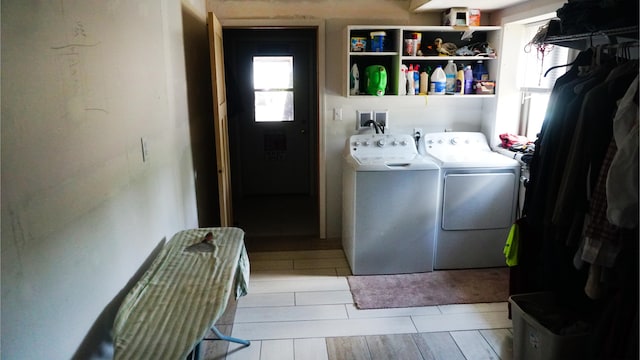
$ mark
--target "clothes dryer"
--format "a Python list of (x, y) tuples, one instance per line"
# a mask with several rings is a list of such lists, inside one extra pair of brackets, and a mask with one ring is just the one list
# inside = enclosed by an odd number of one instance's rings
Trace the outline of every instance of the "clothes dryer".
[(520, 171), (520, 164), (516, 161), (491, 150), (483, 133), (476, 132), (426, 133), (419, 145), (420, 153), (436, 161), (441, 169), (441, 205), (439, 209), (434, 261), (434, 269), (452, 269), (506, 266), (503, 250), (506, 239), (511, 226), (515, 220)]
[(414, 139), (409, 135), (371, 134), (352, 135), (346, 142), (343, 172), (343, 224), (342, 240), (344, 250), (353, 274), (358, 275), (410, 273), (433, 271), (433, 253), (440, 178), (439, 169), (433, 160), (419, 155)]

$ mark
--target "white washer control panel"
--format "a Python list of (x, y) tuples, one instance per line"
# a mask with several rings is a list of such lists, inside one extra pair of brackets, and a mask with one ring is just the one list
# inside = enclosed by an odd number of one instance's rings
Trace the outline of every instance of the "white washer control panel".
[(453, 152), (464, 152), (491, 151), (486, 138), (483, 133), (475, 132), (442, 132), (440, 133), (428, 133), (424, 135), (424, 141), (425, 151), (429, 153), (434, 151), (438, 152), (442, 151)]
[(392, 157), (413, 156), (417, 154), (417, 150), (414, 139), (411, 135), (405, 134), (394, 135), (390, 134), (361, 134), (351, 136), (349, 140), (349, 152), (354, 156), (359, 158), (375, 156), (376, 157)]

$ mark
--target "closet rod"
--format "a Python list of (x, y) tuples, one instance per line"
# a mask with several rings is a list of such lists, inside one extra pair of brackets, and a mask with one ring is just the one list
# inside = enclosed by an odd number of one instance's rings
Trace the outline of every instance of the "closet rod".
[(599, 36), (613, 36), (628, 35), (632, 38), (638, 38), (638, 26), (632, 26), (616, 28), (600, 30), (588, 33), (582, 33), (570, 35), (553, 35), (549, 36), (544, 39), (544, 43), (551, 44), (563, 42), (580, 40), (584, 40)]

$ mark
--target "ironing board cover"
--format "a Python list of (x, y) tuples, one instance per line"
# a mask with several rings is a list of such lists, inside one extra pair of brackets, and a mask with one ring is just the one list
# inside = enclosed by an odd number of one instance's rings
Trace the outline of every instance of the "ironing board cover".
[[(184, 359), (201, 340), (223, 313), (232, 290), (237, 298), (247, 294), (249, 279), (249, 262), (244, 243), (244, 232), (237, 228), (201, 228), (178, 232), (163, 249), (147, 271), (125, 298), (118, 311), (114, 324), (115, 359)], [(208, 232), (213, 232), (214, 252), (184, 252), (185, 248), (202, 241)]]

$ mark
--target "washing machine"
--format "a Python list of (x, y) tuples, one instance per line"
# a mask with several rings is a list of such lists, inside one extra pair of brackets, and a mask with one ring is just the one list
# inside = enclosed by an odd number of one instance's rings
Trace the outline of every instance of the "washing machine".
[(434, 269), (456, 269), (506, 266), (503, 250), (510, 228), (514, 221), (517, 205), (520, 165), (517, 161), (491, 150), (483, 133), (476, 132), (426, 133), (419, 144), (419, 152), (431, 159), (435, 160), (441, 169), (440, 197), (441, 202), (437, 220), (438, 224), (435, 244)]
[(440, 170), (434, 161), (418, 154), (416, 143), (411, 135), (372, 134), (360, 134), (351, 136), (346, 143), (344, 155), (343, 178), (343, 223), (342, 242), (345, 253), (353, 275), (393, 274), (433, 271), (434, 244), (440, 180)]

